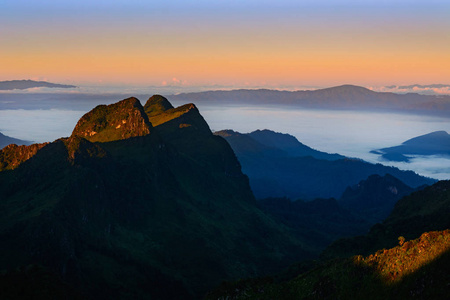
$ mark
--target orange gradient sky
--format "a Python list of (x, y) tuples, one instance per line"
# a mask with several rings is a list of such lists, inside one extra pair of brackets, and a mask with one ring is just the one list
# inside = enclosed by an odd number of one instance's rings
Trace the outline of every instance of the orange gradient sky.
[(369, 86), (396, 84), (413, 84), (450, 83), (450, 3), (445, 1), (201, 1), (168, 1), (161, 3), (134, 0), (124, 1), (8, 1), (0, 1), (0, 80), (25, 79), (37, 79), (63, 83), (84, 84), (181, 85), (268, 86), (330, 86), (348, 83)]

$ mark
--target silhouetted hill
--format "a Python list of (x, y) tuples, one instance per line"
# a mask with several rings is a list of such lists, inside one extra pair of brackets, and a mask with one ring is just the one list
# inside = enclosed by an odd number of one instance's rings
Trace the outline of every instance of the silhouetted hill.
[(377, 175), (372, 175), (357, 184), (346, 189), (339, 200), (339, 204), (346, 208), (363, 216), (365, 220), (370, 220), (373, 224), (384, 220), (391, 212), (394, 206), (398, 200), (411, 193), (415, 190), (414, 189), (404, 184), (403, 182), (389, 174), (383, 176)]
[[(301, 144), (296, 148), (289, 148), (285, 151), (287, 143), (278, 142), (279, 140), (288, 141), (291, 146), (294, 137), (268, 131), (256, 134), (260, 141), (267, 139), (264, 144), (254, 139), (251, 134), (242, 134), (227, 130), (214, 133), (220, 135), (228, 141), (235, 152), (242, 166), (243, 172), (249, 176), (251, 188), (257, 198), (278, 197), (287, 197), (292, 199), (339, 198), (348, 186), (354, 186), (371, 175), (376, 174), (383, 176), (388, 173), (399, 179), (408, 185), (414, 188), (427, 184), (433, 184), (434, 180), (420, 176), (411, 171), (402, 171), (393, 167), (387, 167), (380, 164), (371, 164), (358, 159), (351, 159), (347, 158), (334, 160), (338, 155), (320, 152), (310, 149), (305, 153), (305, 146)], [(330, 159), (330, 160), (319, 159), (309, 156), (296, 156), (302, 153)], [(283, 148), (278, 148), (279, 143)]]
[[(19, 159), (13, 170), (0, 171), (0, 267), (3, 282), (16, 282), (15, 287), (0, 290), (11, 298), (14, 292), (31, 289), (30, 280), (19, 280), (30, 275), (33, 282), (43, 282), (42, 287), (50, 289), (47, 294), (54, 298), (58, 295), (72, 295), (73, 290), (87, 299), (181, 299), (200, 298), (205, 291), (225, 280), (265, 274), (279, 270), (293, 262), (314, 257), (286, 227), (280, 225), (258, 208), (248, 183), (231, 148), (223, 138), (213, 135), (195, 106), (190, 104), (179, 108), (172, 108), (162, 105), (161, 114), (147, 114), (137, 99), (129, 98), (112, 105), (97, 107), (80, 119), (71, 137), (46, 144), (27, 159)], [(155, 107), (160, 98), (149, 98), (145, 108)], [(42, 295), (47, 290), (37, 290), (35, 295)]]
[(6, 146), (11, 144), (22, 145), (27, 145), (31, 144), (31, 142), (10, 137), (0, 133), (0, 149), (4, 148)]
[(450, 157), (450, 136), (447, 132), (443, 131), (437, 131), (427, 134), (413, 138), (402, 143), (401, 145), (372, 151), (374, 153), (378, 154), (382, 154), (382, 157), (388, 160), (399, 161), (409, 161), (408, 155), (441, 155), (445, 156)]
[(0, 90), (9, 90), (20, 89), (20, 90), (39, 87), (54, 88), (76, 88), (76, 86), (70, 85), (59, 84), (51, 83), (43, 81), (23, 80), (13, 80), (11, 81), (0, 81)]
[(409, 113), (439, 115), (445, 117), (450, 116), (450, 96), (435, 95), (405, 94), (399, 94), (383, 92), (375, 92), (363, 87), (351, 85), (345, 85), (329, 88), (310, 91), (282, 91), (262, 89), (253, 90), (212, 91), (193, 93), (184, 93), (170, 96), (174, 100), (187, 102), (204, 103), (236, 104), (271, 105), (320, 109), (357, 110), (384, 111), (392, 111)]

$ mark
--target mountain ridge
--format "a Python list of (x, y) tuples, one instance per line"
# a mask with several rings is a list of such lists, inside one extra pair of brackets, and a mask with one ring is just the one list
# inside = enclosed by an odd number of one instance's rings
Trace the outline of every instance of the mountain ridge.
[(247, 89), (243, 89), (227, 91), (223, 90), (199, 92), (193, 93), (183, 93), (169, 96), (174, 100), (188, 102), (194, 102), (198, 104), (205, 103), (236, 104), (239, 100), (239, 104), (264, 105), (281, 105), (295, 107), (314, 109), (351, 110), (376, 111), (392, 111), (401, 113), (426, 114), (440, 116), (447, 118), (450, 114), (450, 96), (432, 95), (424, 95), (412, 93), (406, 94), (397, 94), (389, 92), (376, 92), (363, 87), (352, 85), (344, 85), (340, 86), (314, 90), (290, 91), (283, 91), (264, 89), (251, 90)]
[(33, 142), (10, 137), (5, 135), (0, 132), (0, 149), (1, 149), (11, 144), (22, 145), (29, 145)]

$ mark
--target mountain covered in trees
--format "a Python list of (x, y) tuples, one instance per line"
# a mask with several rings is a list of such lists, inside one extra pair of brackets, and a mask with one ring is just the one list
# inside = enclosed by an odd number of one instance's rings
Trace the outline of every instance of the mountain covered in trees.
[(248, 182), (232, 149), (222, 137), (213, 135), (195, 105), (189, 104), (175, 108), (162, 96), (152, 96), (143, 107), (137, 98), (129, 98), (114, 104), (98, 106), (83, 116), (76, 125), (71, 136), (46, 144), (8, 147), (0, 151), (2, 166), (0, 174), (0, 266), (3, 298), (21, 299), (25, 296), (32, 298), (116, 299), (121, 298), (148, 299), (198, 299), (207, 291), (222, 281), (266, 274), (276, 271), (292, 263), (313, 257), (312, 251), (287, 228), (259, 209)]
[(260, 199), (270, 197), (287, 197), (291, 199), (298, 199), (309, 200), (317, 198), (339, 198), (346, 189), (375, 174), (382, 176), (389, 174), (399, 179), (407, 185), (414, 188), (427, 184), (431, 184), (436, 181), (420, 176), (411, 171), (402, 171), (393, 167), (389, 167), (379, 164), (372, 164), (358, 159), (346, 158), (340, 155), (324, 153), (310, 148), (296, 140), (294, 136), (274, 132), (269, 130), (257, 131), (247, 134), (242, 134), (231, 130), (216, 131), (215, 134), (224, 137), (230, 144), (241, 163), (243, 172), (249, 176), (251, 187), (256, 197)]

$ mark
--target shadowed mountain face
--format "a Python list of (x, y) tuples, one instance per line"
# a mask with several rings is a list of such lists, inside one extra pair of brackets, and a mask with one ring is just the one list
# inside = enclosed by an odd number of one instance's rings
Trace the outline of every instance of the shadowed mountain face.
[(422, 155), (441, 155), (450, 158), (450, 136), (447, 132), (443, 131), (437, 131), (414, 138), (406, 141), (398, 146), (380, 149), (371, 152), (378, 154), (382, 154), (383, 159), (394, 161), (403, 161), (408, 162), (410, 158), (407, 156)]
[(10, 137), (0, 133), (0, 149), (1, 149), (11, 144), (22, 145), (27, 145), (31, 144), (31, 142)]
[[(48, 282), (49, 290), (36, 290), (34, 296), (72, 295), (75, 290), (82, 298), (103, 299), (129, 298), (142, 299), (198, 299), (206, 291), (224, 280), (265, 274), (276, 271), (295, 261), (313, 257), (292, 234), (258, 209), (246, 176), (242, 174), (239, 163), (227, 142), (222, 138), (212, 134), (196, 107), (190, 104), (177, 109), (161, 104), (161, 98), (156, 97), (157, 106), (150, 97), (144, 109), (136, 99), (130, 98), (113, 105), (97, 107), (80, 119), (71, 137), (49, 143), (15, 163), (7, 162), (15, 169), (0, 171), (0, 242), (0, 269), (8, 271), (2, 274), (4, 281), (34, 276), (33, 282)], [(29, 290), (28, 280), (19, 281), (5, 298), (21, 290)], [(145, 112), (145, 108), (158, 107), (149, 116)], [(151, 126), (151, 120), (158, 120), (157, 125)], [(11, 149), (1, 155), (15, 152)]]
[(413, 188), (427, 184), (431, 184), (435, 181), (418, 175), (410, 171), (402, 171), (396, 168), (384, 166), (380, 164), (372, 164), (356, 159), (342, 158), (337, 154), (328, 154), (314, 150), (300, 143), (293, 136), (272, 132), (268, 130), (258, 131), (248, 134), (242, 134), (229, 130), (214, 132), (223, 137), (228, 141), (235, 152), (242, 166), (243, 172), (249, 176), (251, 188), (257, 198), (278, 197), (287, 197), (293, 199), (335, 198), (339, 198), (348, 186), (354, 186), (371, 175), (376, 174), (380, 175), (391, 174)]
[(414, 189), (406, 185), (401, 181), (389, 174), (383, 176), (377, 175), (372, 175), (368, 178), (353, 186), (347, 188), (344, 192), (339, 201), (342, 206), (362, 216), (367, 220), (370, 220), (372, 224), (383, 221), (390, 213), (398, 200), (411, 193), (415, 190)]

